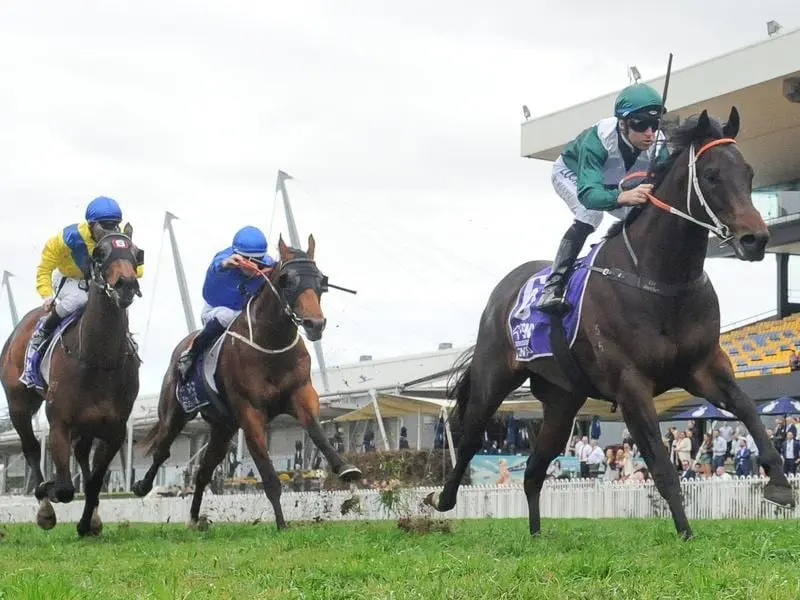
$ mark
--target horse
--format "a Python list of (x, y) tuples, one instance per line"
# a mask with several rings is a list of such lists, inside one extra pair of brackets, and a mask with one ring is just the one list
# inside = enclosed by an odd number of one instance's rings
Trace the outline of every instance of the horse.
[[(263, 489), (274, 511), (277, 528), (282, 530), (286, 525), (280, 502), (281, 484), (268, 453), (265, 434), (267, 423), (280, 414), (287, 414), (297, 419), (326, 458), (333, 472), (345, 481), (359, 480), (362, 472), (353, 465), (345, 464), (327, 440), (319, 423), (319, 396), (312, 383), (310, 356), (300, 335), (301, 327), (312, 342), (321, 339), (326, 323), (320, 304), (321, 296), (328, 288), (327, 280), (315, 263), (315, 239), (309, 234), (307, 251), (289, 247), (279, 238), (279, 263), (273, 268), (260, 270), (265, 283), (247, 302), (245, 309), (236, 317), (217, 344), (221, 344), (214, 380), (225, 409), (208, 404), (198, 410), (211, 429), (210, 438), (202, 456), (196, 476), (188, 526), (197, 527), (204, 489), (209, 483), (216, 468), (226, 455), (233, 435), (241, 428), (251, 455), (261, 476)], [(192, 341), (194, 333), (181, 340), (174, 350), (162, 383), (158, 408), (159, 420), (142, 443), (147, 454), (153, 454), (153, 463), (143, 478), (134, 484), (132, 491), (141, 498), (150, 492), (159, 469), (169, 456), (171, 444), (187, 423), (197, 415), (188, 413), (180, 403), (177, 392), (178, 373), (176, 363), (181, 353)]]
[[(455, 362), (447, 396), (456, 400), (451, 414), (461, 427), (456, 466), (440, 492), (432, 492), (422, 501), (440, 512), (454, 508), (459, 484), (480, 443), (480, 434), (505, 397), (528, 380), (531, 393), (543, 404), (543, 423), (524, 473), (530, 535), (540, 534), (539, 500), (548, 465), (565, 448), (573, 421), (592, 389), (601, 397), (621, 407), (622, 416), (670, 510), (678, 535), (685, 540), (694, 536), (681, 501), (679, 477), (662, 442), (653, 397), (677, 386), (735, 414), (752, 434), (769, 481), (764, 488), (764, 499), (781, 507), (794, 507), (795, 499), (778, 454), (769, 439), (753, 403), (736, 382), (729, 358), (720, 346), (720, 315), (717, 295), (704, 270), (710, 231), (731, 245), (738, 260), (762, 261), (770, 233), (751, 199), (753, 170), (735, 145), (741, 119), (735, 106), (724, 124), (704, 111), (685, 120), (673, 133), (669, 158), (649, 172), (654, 189), (647, 202), (613, 225), (601, 243), (593, 247), (595, 262), (573, 270), (572, 279), (582, 272), (585, 288), (572, 345), (559, 360), (553, 335), (553, 353), (520, 361), (509, 320), (521, 289), (552, 263), (548, 261), (529, 261), (508, 272), (491, 292), (480, 319), (476, 343)], [(550, 317), (551, 333), (563, 325), (560, 317)], [(692, 204), (699, 208), (701, 219), (692, 215)]]
[[(119, 450), (126, 436), (126, 425), (139, 390), (139, 359), (134, 341), (129, 337), (127, 309), (141, 293), (137, 276), (140, 253), (132, 241), (133, 228), (127, 224), (123, 233), (111, 232), (96, 227), (98, 240), (87, 264), (88, 301), (82, 313), (73, 320), (68, 316), (48, 343), (50, 355), (49, 382), (42, 390), (27, 387), (19, 381), (24, 368), (27, 345), (37, 323), (47, 312), (41, 307), (29, 311), (14, 329), (0, 354), (0, 378), (7, 397), (11, 421), (20, 438), (24, 456), (32, 474), (31, 485), (39, 502), (37, 524), (44, 529), (52, 529), (57, 523), (51, 502), (69, 503), (76, 493), (70, 470), (70, 453), (73, 440), (75, 457), (81, 470), (85, 496), (84, 509), (76, 530), (80, 536), (100, 534), (103, 523), (98, 514), (99, 494), (110, 463)], [(49, 438), (56, 479), (45, 482), (40, 466), (41, 451), (30, 421), (44, 401), (50, 427)], [(98, 442), (90, 468), (89, 457), (95, 438)]]

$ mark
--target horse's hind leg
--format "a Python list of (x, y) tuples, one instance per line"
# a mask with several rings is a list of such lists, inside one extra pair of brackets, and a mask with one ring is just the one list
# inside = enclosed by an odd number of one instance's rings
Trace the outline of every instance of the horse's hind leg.
[(622, 410), (623, 417), (652, 475), (658, 490), (669, 506), (677, 531), (683, 539), (690, 539), (693, 534), (686, 515), (681, 496), (680, 478), (677, 470), (671, 462), (667, 450), (662, 441), (658, 418), (652, 399), (652, 389), (649, 384), (633, 376), (622, 378), (617, 398)]
[(92, 463), (92, 471), (85, 488), (85, 501), (83, 514), (77, 525), (77, 531), (80, 536), (90, 535), (99, 535), (102, 529), (102, 522), (97, 511), (99, 503), (99, 495), (109, 466), (114, 457), (120, 449), (126, 432), (124, 426), (116, 431), (115, 435), (109, 436), (112, 441), (100, 440), (95, 450)]
[(755, 404), (740, 388), (731, 369), (730, 360), (719, 346), (710, 361), (692, 374), (692, 379), (685, 387), (691, 393), (706, 398), (716, 406), (733, 412), (743, 423), (752, 437), (759, 451), (759, 460), (770, 480), (764, 489), (764, 498), (768, 501), (786, 507), (795, 507), (794, 493), (783, 471), (783, 461), (768, 436), (765, 428), (759, 417)]
[(159, 421), (149, 434), (145, 443), (151, 440), (150, 444), (153, 449), (153, 458), (151, 466), (142, 479), (135, 482), (132, 487), (134, 494), (139, 497), (144, 497), (152, 490), (153, 484), (160, 468), (169, 457), (171, 445), (190, 419), (188, 415), (184, 412), (175, 395), (175, 388), (172, 378), (168, 376), (169, 381), (162, 389), (162, 399), (159, 403), (165, 405), (159, 407)]
[(273, 508), (278, 529), (284, 529), (286, 525), (280, 502), (281, 492), (281, 484), (268, 453), (265, 436), (266, 420), (264, 414), (248, 403), (242, 401), (239, 405), (244, 407), (240, 416), (240, 425), (244, 432), (249, 451), (255, 463), (261, 477), (264, 490)]
[(190, 509), (190, 520), (188, 525), (192, 527), (197, 526), (199, 519), (199, 513), (205, 488), (210, 482), (215, 469), (225, 457), (236, 429), (221, 425), (214, 424), (212, 428), (209, 441), (201, 458), (195, 481), (194, 493)]
[(294, 415), (306, 430), (314, 443), (318, 447), (325, 457), (332, 470), (344, 481), (356, 481), (361, 479), (362, 475), (361, 471), (353, 465), (343, 463), (337, 452), (333, 449), (325, 436), (317, 418), (319, 413), (319, 395), (310, 383), (297, 389), (292, 395), (291, 401)]
[(42, 483), (44, 479), (41, 469), (41, 445), (33, 430), (32, 419), (42, 402), (41, 398), (34, 392), (27, 390), (23, 391), (17, 390), (7, 390), (9, 406), (25, 406), (21, 411), (10, 408), (10, 419), (20, 438), (22, 451), (31, 474), (30, 480), (25, 493), (31, 493)]
[(583, 397), (571, 395), (560, 388), (544, 380), (537, 378), (531, 389), (543, 404), (544, 416), (542, 426), (535, 442), (535, 446), (527, 461), (524, 479), (524, 487), (529, 509), (529, 526), (531, 535), (540, 533), (540, 494), (545, 479), (548, 466), (564, 449), (571, 433), (571, 427), (576, 414), (585, 401)]
[[(461, 421), (461, 437), (456, 451), (457, 459), (453, 470), (447, 479), (441, 493), (432, 492), (423, 501), (441, 512), (451, 510), (456, 504), (458, 488), (469, 463), (481, 446), (481, 436), (489, 420), (506, 397), (523, 382), (528, 375), (528, 371), (515, 371), (507, 364), (507, 352), (501, 349), (495, 352), (476, 352), (466, 375), (469, 379), (468, 392), (464, 391), (459, 393), (469, 393), (469, 398), (458, 397), (458, 403), (466, 402)], [(482, 359), (477, 363), (479, 355)]]

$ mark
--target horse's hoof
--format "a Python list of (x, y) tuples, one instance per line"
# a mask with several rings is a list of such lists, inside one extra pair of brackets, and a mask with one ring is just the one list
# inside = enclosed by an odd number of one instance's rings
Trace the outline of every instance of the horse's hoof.
[(346, 464), (348, 465), (343, 465), (338, 474), (339, 478), (346, 482), (351, 482), (360, 480), (362, 477), (362, 471), (353, 465)]
[(97, 508), (95, 508), (91, 517), (89, 533), (92, 535), (100, 535), (103, 529), (103, 523), (98, 513)]
[(792, 487), (767, 484), (764, 489), (764, 500), (783, 508), (794, 508), (796, 504)]
[(102, 523), (100, 526), (99, 530), (93, 529), (91, 519), (89, 524), (84, 524), (83, 521), (78, 522), (76, 529), (78, 534), (80, 537), (93, 536), (99, 535), (99, 534), (102, 529)]
[(189, 518), (191, 519), (187, 523), (186, 528), (197, 531), (204, 532), (208, 530), (210, 525), (210, 522), (207, 515), (201, 515), (196, 519)]
[(138, 497), (143, 497), (147, 495), (152, 489), (152, 484), (148, 485), (144, 480), (140, 480), (135, 482), (131, 488), (134, 494)]
[(40, 502), (40, 506), (37, 512), (36, 522), (39, 527), (44, 530), (49, 530), (55, 527), (57, 520), (54, 509), (50, 501), (45, 498)]
[(438, 505), (440, 494), (440, 492), (430, 492), (423, 500), (423, 504), (430, 506), (438, 511)]

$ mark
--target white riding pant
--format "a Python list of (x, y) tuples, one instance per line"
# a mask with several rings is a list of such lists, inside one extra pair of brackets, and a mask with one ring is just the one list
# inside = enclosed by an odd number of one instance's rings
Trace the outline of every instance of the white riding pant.
[(223, 326), (227, 328), (230, 324), (242, 311), (223, 306), (219, 306), (213, 307), (206, 303), (201, 313), (201, 320), (204, 327), (211, 319), (216, 319)]
[(554, 163), (551, 175), (551, 182), (556, 192), (567, 205), (577, 221), (590, 225), (596, 230), (601, 223), (605, 212), (609, 213), (618, 219), (624, 219), (631, 207), (623, 207), (609, 211), (600, 211), (587, 208), (578, 200), (577, 183), (577, 175), (568, 168), (560, 157)]
[(82, 308), (88, 303), (88, 292), (80, 287), (79, 288), (80, 280), (72, 277), (64, 277), (57, 269), (52, 276), (53, 289), (57, 291), (54, 301), (55, 310), (59, 317), (64, 318)]

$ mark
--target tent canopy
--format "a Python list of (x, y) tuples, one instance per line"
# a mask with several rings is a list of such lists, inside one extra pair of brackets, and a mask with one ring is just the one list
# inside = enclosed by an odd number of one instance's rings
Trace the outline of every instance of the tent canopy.
[[(455, 403), (451, 400), (432, 398), (422, 398), (404, 395), (385, 393), (376, 393), (380, 413), (383, 418), (402, 417), (420, 414), (438, 416), (443, 408), (448, 412)], [(584, 416), (598, 416), (604, 420), (622, 421), (621, 410), (611, 414), (611, 405), (607, 402), (590, 398), (586, 402), (578, 414)], [(505, 400), (498, 409), (498, 412), (512, 413), (516, 411), (524, 411), (542, 414), (542, 404), (527, 394), (527, 398)], [(655, 398), (656, 411), (660, 414), (684, 402), (693, 396), (682, 390), (671, 390)], [(376, 419), (375, 404), (370, 402), (359, 408), (334, 418), (333, 422), (345, 422)]]

